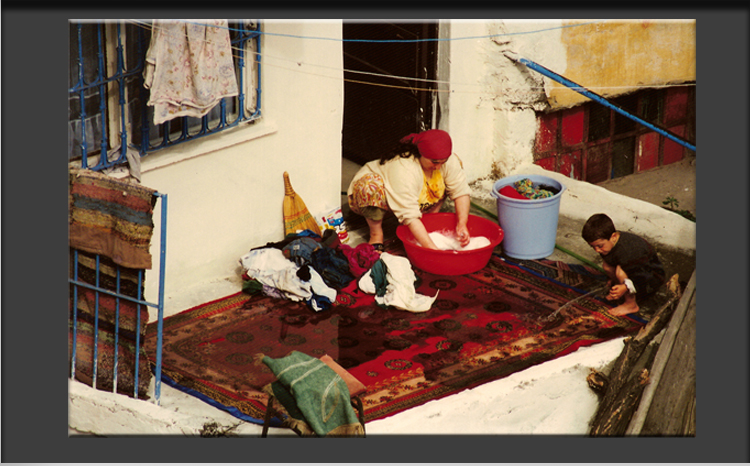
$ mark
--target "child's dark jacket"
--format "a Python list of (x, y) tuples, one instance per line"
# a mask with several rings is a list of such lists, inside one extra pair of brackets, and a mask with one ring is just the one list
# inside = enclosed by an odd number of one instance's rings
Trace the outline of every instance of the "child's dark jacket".
[(620, 232), (619, 240), (606, 256), (601, 256), (605, 263), (613, 267), (619, 265), (634, 284), (636, 291), (636, 298), (640, 301), (656, 292), (666, 280), (666, 274), (653, 246), (644, 239), (632, 233), (626, 232)]

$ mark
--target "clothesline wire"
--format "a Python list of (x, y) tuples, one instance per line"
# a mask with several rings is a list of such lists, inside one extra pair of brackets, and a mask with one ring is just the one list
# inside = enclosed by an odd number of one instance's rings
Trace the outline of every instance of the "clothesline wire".
[[(344, 72), (354, 73), (399, 80), (420, 81), (429, 83), (448, 84), (448, 81), (430, 80), (432, 79), (410, 77), (393, 75), (348, 69), (343, 69)], [(303, 64), (310, 66), (335, 70), (339, 70), (339, 68), (332, 67), (328, 67), (324, 65), (318, 65), (306, 63), (274, 56), (251, 50), (243, 50), (240, 48), (233, 45), (231, 47), (233, 51), (247, 53), (257, 56), (261, 56), (268, 58), (295, 63), (299, 65)], [(143, 22), (138, 22), (134, 20), (130, 20), (134, 23), (137, 24), (141, 27), (148, 29), (154, 29)], [(264, 66), (275, 66), (265, 62), (264, 62)], [(240, 56), (232, 54), (236, 59)], [(301, 70), (296, 70), (288, 69), (291, 71), (299, 71)], [(207, 44), (211, 41), (205, 40)], [(363, 81), (358, 81), (362, 83), (368, 83)], [(377, 85), (376, 83), (372, 83), (373, 85)]]
[[(397, 80), (422, 82), (430, 84), (450, 84), (462, 86), (480, 86), (482, 83), (457, 83), (449, 81), (384, 74), (343, 68), (343, 72)], [(439, 93), (472, 94), (481, 94), (485, 92), (459, 91), (447, 89), (421, 88), (412, 86), (402, 86), (358, 80), (347, 78), (342, 79), (346, 82), (413, 91), (423, 91)], [(243, 50), (235, 46), (231, 46), (233, 51), (246, 53), (297, 64), (338, 71), (340, 68), (307, 63), (274, 56), (251, 50)], [(586, 86), (590, 90), (605, 90), (651, 88), (660, 88), (675, 87), (682, 84), (666, 84), (661, 85), (617, 86)], [(337, 77), (314, 73), (295, 68), (288, 68), (263, 61), (263, 66), (269, 66), (297, 73), (339, 79)], [(144, 21), (128, 20), (134, 24), (145, 29), (153, 30), (153, 26)], [(515, 88), (505, 87), (504, 90), (543, 90), (545, 87), (531, 87), (525, 86), (521, 88)], [(223, 28), (221, 26), (192, 23), (210, 27)], [(239, 55), (233, 55), (236, 59)], [(226, 28), (232, 30), (239, 29)], [(209, 44), (209, 40), (204, 40)]]
[[(405, 86), (392, 85), (367, 81), (356, 80), (348, 78), (342, 78), (344, 82), (356, 83), (380, 87), (392, 88), (405, 90), (438, 93), (467, 94), (486, 94), (486, 91), (475, 91), (448, 89), (424, 88)], [(675, 87), (689, 85), (695, 86), (695, 83), (687, 83), (685, 84), (675, 84), (631, 86), (609, 86), (585, 87), (589, 90), (639, 89), (647, 88), (650, 89)], [(270, 66), (308, 75), (335, 79), (339, 79), (338, 77), (310, 72), (298, 69), (292, 69), (277, 65), (270, 64), (266, 62), (263, 66)], [(543, 87), (537, 87), (525, 86), (523, 87), (507, 87), (501, 88), (505, 91), (523, 90), (525, 91), (532, 90), (536, 91), (546, 89)], [(445, 81), (424, 80), (424, 81), (438, 83), (445, 83)], [(480, 86), (481, 84), (477, 83), (475, 84), (463, 84), (466, 86)], [(393, 77), (388, 75), (381, 75), (387, 77)], [(417, 79), (415, 78), (403, 78), (406, 79)]]
[[(612, 20), (597, 20), (581, 23), (564, 25), (528, 31), (524, 31), (474, 36), (447, 38), (402, 39), (343, 39), (327, 37), (308, 36), (278, 33), (274, 33), (258, 30), (257, 34), (309, 40), (324, 40), (342, 42), (375, 43), (410, 43), (448, 41), (470, 40), (491, 38), (504, 36), (517, 35), (532, 34), (588, 25), (605, 23)], [(247, 32), (246, 30), (227, 26), (210, 25), (190, 20), (175, 19), (170, 21), (178, 21), (201, 26), (220, 28), (236, 32)]]
[[(344, 68), (342, 71), (350, 73), (397, 80), (414, 81), (436, 84), (442, 84), (458, 86), (481, 86), (481, 83), (457, 83), (452, 81), (448, 81), (424, 78), (419, 78), (362, 71)], [(615, 86), (586, 86), (590, 90), (608, 90), (625, 89), (648, 88), (663, 88), (680, 86), (686, 84), (666, 84), (662, 85)], [(271, 56), (267, 54), (263, 54), (263, 58), (270, 58), (300, 65), (304, 65), (337, 71), (342, 68), (332, 67), (323, 65), (311, 64), (294, 60)], [(388, 85), (366, 81), (359, 81), (343, 78), (344, 81), (380, 86), (427, 91), (432, 91), (435, 89), (416, 88), (409, 86), (402, 86)], [(262, 65), (285, 69), (292, 72), (320, 76), (326, 76), (321, 74), (311, 73), (298, 68), (299, 66), (295, 68), (287, 68), (279, 65), (275, 65), (266, 61)], [(524, 86), (522, 87), (506, 87), (503, 89), (530, 90), (541, 90), (545, 87)], [(444, 92), (452, 92), (450, 91), (441, 91)], [(460, 91), (456, 93), (464, 93)]]

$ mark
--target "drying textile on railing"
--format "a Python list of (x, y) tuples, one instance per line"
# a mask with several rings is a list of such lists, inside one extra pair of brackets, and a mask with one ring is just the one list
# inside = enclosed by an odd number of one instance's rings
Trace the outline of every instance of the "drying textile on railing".
[(156, 200), (155, 191), (137, 184), (109, 177), (90, 170), (71, 168), (69, 176), (69, 239), (71, 247), (85, 251), (110, 257), (115, 263), (127, 267), (139, 269), (151, 269), (150, 243), (153, 232), (153, 210)]
[(180, 116), (201, 117), (206, 114), (225, 97), (239, 95), (227, 19), (203, 19), (201, 20), (155, 20), (153, 26), (151, 43), (147, 52), (144, 73), (144, 86), (152, 91), (147, 105), (154, 106), (154, 124), (157, 125)]
[(137, 184), (109, 177), (92, 171), (70, 168), (69, 215), (71, 258), (70, 276), (75, 282), (111, 292), (119, 297), (83, 285), (71, 284), (69, 314), (69, 355), (72, 364), (73, 338), (75, 334), (75, 379), (104, 390), (117, 392), (133, 396), (136, 391), (139, 398), (145, 398), (151, 378), (150, 364), (142, 347), (149, 318), (148, 306), (130, 300), (144, 300), (143, 282), (145, 269), (151, 267), (150, 243), (154, 225), (152, 217), (155, 200), (155, 191)]

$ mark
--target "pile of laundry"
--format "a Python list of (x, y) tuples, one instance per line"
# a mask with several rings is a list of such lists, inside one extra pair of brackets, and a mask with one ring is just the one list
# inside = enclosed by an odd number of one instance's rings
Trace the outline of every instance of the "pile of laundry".
[(428, 311), (436, 297), (423, 296), (416, 293), (417, 279), (407, 258), (390, 254), (377, 252), (371, 244), (364, 243), (354, 247), (341, 243), (333, 230), (326, 230), (322, 237), (308, 229), (294, 234), (287, 235), (284, 240), (252, 249), (239, 259), (243, 272), (243, 291), (253, 294), (261, 291), (265, 295), (305, 303), (315, 312), (327, 310), (336, 302), (338, 292), (350, 285), (354, 280), (358, 280), (357, 285), (363, 292), (375, 295), (376, 304), (384, 307), (391, 306), (414, 312)]
[(515, 182), (511, 185), (507, 185), (500, 189), (499, 193), (507, 197), (515, 199), (540, 199), (554, 196), (555, 194), (560, 193), (558, 189), (554, 187), (542, 184), (535, 186), (531, 180), (526, 177)]

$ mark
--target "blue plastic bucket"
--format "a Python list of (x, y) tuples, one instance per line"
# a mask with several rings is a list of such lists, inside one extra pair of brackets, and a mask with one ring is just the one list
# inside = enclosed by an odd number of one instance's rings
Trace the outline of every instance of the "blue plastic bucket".
[[(492, 195), (496, 199), (499, 225), (504, 230), (503, 249), (504, 253), (512, 258), (523, 259), (541, 259), (549, 256), (554, 252), (559, 214), (560, 200), (566, 188), (563, 184), (549, 177), (538, 175), (514, 175), (496, 181), (493, 186)], [(559, 190), (559, 192), (550, 197), (539, 199), (516, 199), (500, 194), (502, 188), (527, 177), (535, 187), (541, 184), (549, 186)]]

